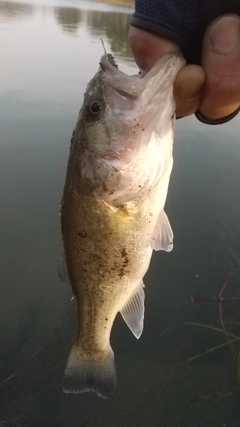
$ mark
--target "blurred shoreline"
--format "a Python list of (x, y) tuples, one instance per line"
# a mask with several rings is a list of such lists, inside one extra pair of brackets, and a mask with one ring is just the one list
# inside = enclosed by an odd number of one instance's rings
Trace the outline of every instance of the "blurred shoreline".
[(134, 0), (94, 0), (92, 1), (97, 2), (106, 3), (118, 6), (122, 6), (134, 8), (134, 4), (135, 4)]

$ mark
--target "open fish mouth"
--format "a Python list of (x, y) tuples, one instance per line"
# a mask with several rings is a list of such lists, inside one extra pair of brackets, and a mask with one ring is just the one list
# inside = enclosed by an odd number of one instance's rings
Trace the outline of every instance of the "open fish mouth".
[(106, 54), (102, 56), (100, 62), (100, 66), (103, 71), (107, 71), (109, 67), (116, 69), (114, 70), (118, 69), (118, 66), (114, 58), (111, 54), (107, 54), (106, 52)]
[(110, 87), (116, 91), (119, 95), (126, 98), (135, 99), (140, 95), (144, 88), (144, 84), (141, 79), (140, 75), (129, 76), (118, 69), (118, 67), (112, 55), (106, 54), (101, 57), (100, 64), (99, 75), (100, 79), (104, 82), (106, 87)]
[(129, 93), (113, 88), (111, 88), (111, 89), (107, 95), (108, 102), (114, 109), (119, 110), (125, 111), (129, 110), (133, 110), (135, 106), (135, 105), (134, 101), (138, 98), (135, 96), (133, 96)]

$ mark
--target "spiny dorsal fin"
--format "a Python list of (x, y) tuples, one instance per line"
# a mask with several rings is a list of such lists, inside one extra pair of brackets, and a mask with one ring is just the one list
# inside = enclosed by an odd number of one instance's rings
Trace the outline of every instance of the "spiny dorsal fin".
[(68, 273), (67, 267), (65, 259), (65, 254), (64, 250), (63, 250), (59, 260), (58, 269), (58, 275), (61, 281), (62, 280), (64, 282), (70, 283), (70, 279)]

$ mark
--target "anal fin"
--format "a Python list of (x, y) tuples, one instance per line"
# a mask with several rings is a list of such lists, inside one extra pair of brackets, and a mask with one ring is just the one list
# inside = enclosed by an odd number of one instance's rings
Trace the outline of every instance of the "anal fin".
[(129, 299), (125, 305), (120, 312), (124, 320), (129, 328), (137, 339), (141, 336), (143, 328), (144, 316), (144, 301), (145, 297), (144, 290), (144, 284), (142, 280), (135, 292), (131, 295)]

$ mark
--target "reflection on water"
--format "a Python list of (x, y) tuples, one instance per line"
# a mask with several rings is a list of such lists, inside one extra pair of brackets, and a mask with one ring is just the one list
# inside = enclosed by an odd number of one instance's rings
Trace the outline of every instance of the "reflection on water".
[[(79, 7), (70, 6), (72, 7), (49, 6), (48, 14), (53, 12), (56, 21), (66, 33), (73, 35), (78, 36), (78, 31), (82, 25), (86, 25), (89, 33), (95, 37), (103, 37), (104, 40), (109, 42), (112, 53), (119, 54), (123, 57), (127, 58), (131, 57), (131, 51), (126, 37), (130, 24), (131, 13), (126, 13), (109, 11), (95, 10), (91, 8), (89, 10), (85, 7), (82, 11)], [(39, 4), (32, 4), (16, 2), (0, 1), (0, 19), (12, 19), (28, 17), (35, 12), (39, 12), (44, 18), (46, 11), (46, 6)]]
[(76, 8), (64, 8), (56, 7), (54, 10), (57, 21), (62, 27), (64, 31), (76, 33), (81, 24), (86, 24), (89, 32), (96, 38), (101, 37), (105, 38), (109, 41), (112, 53), (120, 54), (125, 57), (131, 57), (131, 51), (126, 37), (130, 24), (130, 19), (131, 15), (126, 13), (106, 12), (95, 10), (87, 10), (83, 12)]
[(32, 15), (34, 10), (34, 6), (30, 4), (21, 3), (17, 3), (9, 1), (1, 1), (0, 4), (0, 19), (6, 17), (11, 19), (13, 18), (17, 19), (15, 18), (21, 19), (21, 17)]
[(95, 36), (101, 36), (106, 35), (110, 44), (112, 53), (121, 53), (121, 56), (131, 57), (131, 53), (129, 45), (126, 37), (130, 24), (130, 19), (131, 15), (122, 13), (117, 14), (113, 12), (105, 13), (98, 11), (89, 11), (86, 15), (86, 21), (89, 29), (91, 33)]
[(78, 29), (80, 25), (82, 18), (82, 14), (80, 9), (63, 7), (57, 7), (53, 9), (58, 23), (62, 26), (63, 30), (70, 33), (75, 33)]

